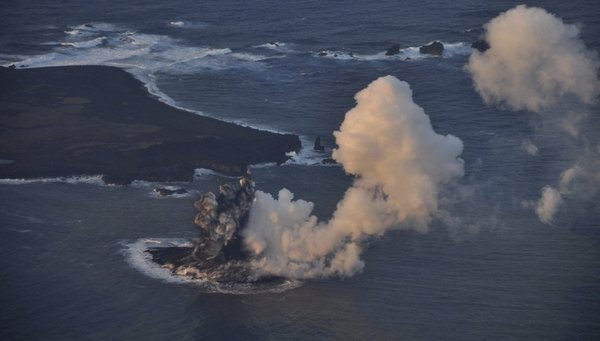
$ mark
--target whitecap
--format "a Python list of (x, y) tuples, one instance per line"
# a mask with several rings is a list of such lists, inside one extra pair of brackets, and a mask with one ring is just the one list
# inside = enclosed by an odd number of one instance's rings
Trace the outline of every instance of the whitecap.
[[(78, 65), (102, 65), (118, 67), (131, 73), (146, 86), (149, 92), (168, 105), (202, 116), (212, 116), (200, 111), (182, 107), (159, 89), (156, 83), (155, 74), (162, 73), (173, 75), (184, 75), (193, 74), (206, 70), (220, 70), (234, 68), (241, 68), (263, 70), (264, 65), (261, 61), (274, 57), (242, 52), (233, 52), (228, 48), (218, 48), (187, 46), (181, 42), (166, 35), (144, 34), (111, 24), (91, 23), (71, 27), (64, 41), (49, 43), (57, 45), (51, 52), (32, 56), (0, 55), (3, 66), (15, 65), (19, 68), (29, 68)], [(261, 126), (248, 121), (226, 119), (214, 117), (225, 121), (266, 131), (284, 133), (267, 126)]]
[(107, 185), (103, 180), (101, 175), (94, 175), (90, 176), (79, 176), (57, 177), (43, 178), (21, 179), (0, 179), (0, 184), (5, 185), (19, 185), (35, 183), (56, 183), (79, 184), (87, 184), (100, 185), (104, 186)]
[(312, 166), (341, 166), (336, 163), (324, 163), (323, 160), (331, 160), (331, 154), (329, 153), (317, 151), (312, 148), (313, 143), (310, 139), (304, 136), (300, 136), (301, 143), (302, 147), (298, 153), (294, 151), (292, 151), (285, 154), (290, 158), (282, 165), (289, 165)]
[(351, 60), (356, 58), (352, 52), (336, 51), (327, 50), (323, 50), (316, 53), (313, 53), (314, 56), (322, 58), (327, 58), (343, 60)]
[(443, 42), (444, 48), (444, 57), (465, 56), (466, 56), (470, 55), (471, 51), (471, 44), (466, 42), (459, 42), (449, 43)]
[[(316, 57), (344, 60), (365, 61), (363, 62), (376, 61), (394, 60), (409, 61), (415, 61), (422, 60), (426, 58), (438, 58), (441, 56), (436, 56), (428, 54), (423, 54), (419, 52), (420, 46), (411, 46), (400, 49), (398, 53), (394, 55), (386, 55), (386, 51), (381, 51), (373, 54), (357, 53), (335, 50), (324, 50), (312, 54)], [(471, 51), (469, 43), (463, 42), (455, 42), (451, 43), (445, 42), (441, 42), (444, 46), (444, 51), (441, 58), (469, 55)], [(425, 45), (432, 43), (434, 41), (424, 44)]]
[(69, 29), (79, 31), (80, 34), (84, 32), (114, 32), (122, 29), (118, 26), (110, 23), (93, 22), (89, 23), (86, 23), (75, 26), (70, 26)]
[(235, 53), (232, 53), (231, 56), (240, 60), (254, 62), (261, 61), (272, 58), (275, 58), (262, 55), (258, 55), (249, 53), (244, 53), (239, 52)]
[(211, 176), (217, 176), (220, 174), (210, 169), (200, 168), (196, 168), (194, 171), (194, 178), (197, 178)]
[(265, 49), (281, 53), (292, 53), (296, 52), (293, 47), (294, 47), (294, 44), (282, 42), (270, 42), (263, 44), (252, 46), (255, 49)]
[(107, 37), (103, 36), (102, 36), (90, 40), (77, 42), (62, 42), (58, 43), (59, 45), (66, 46), (71, 46), (77, 48), (88, 48), (97, 46), (102, 44), (106, 41)]
[[(149, 192), (149, 196), (153, 198), (160, 199), (174, 199), (185, 198), (195, 196), (200, 193), (196, 190), (183, 188), (183, 187), (167, 185), (156, 185), (158, 186), (153, 186), (152, 190)], [(174, 191), (181, 189), (185, 189), (185, 193), (175, 193), (167, 195), (162, 195), (155, 189), (162, 188), (169, 190)]]
[(288, 45), (286, 43), (280, 42), (271, 42), (263, 44), (254, 46), (256, 48), (265, 48), (277, 50), (283, 48), (284, 48)]
[(191, 29), (193, 28), (197, 29), (198, 28), (203, 28), (208, 25), (205, 22), (195, 21), (173, 20), (175, 21), (169, 21), (167, 25), (172, 27), (179, 28)]
[[(254, 164), (250, 165), (250, 169), (257, 169), (268, 168), (277, 166), (277, 163), (273, 162), (268, 162), (266, 163)], [(285, 154), (288, 155), (288, 153)]]
[(71, 35), (73, 36), (78, 35), (82, 32), (80, 30), (74, 29), (70, 29), (72, 30), (67, 30), (63, 32), (66, 34)]

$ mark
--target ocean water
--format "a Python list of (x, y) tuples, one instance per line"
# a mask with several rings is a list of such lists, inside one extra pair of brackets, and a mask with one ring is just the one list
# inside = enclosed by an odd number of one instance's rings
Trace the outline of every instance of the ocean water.
[[(132, 242), (160, 238), (188, 239), (195, 236), (193, 201), (199, 193), (231, 180), (210, 172), (200, 172), (193, 183), (171, 184), (190, 188), (190, 195), (160, 199), (151, 193), (155, 184), (140, 182), (127, 186), (106, 186), (95, 176), (31, 181), (0, 180), (0, 336), (3, 340), (42, 339), (275, 339), (596, 339), (600, 337), (600, 208), (598, 191), (579, 198), (569, 198), (551, 225), (542, 224), (526, 202), (538, 200), (542, 186), (555, 183), (561, 171), (571, 166), (581, 147), (560, 132), (544, 126), (535, 114), (484, 105), (464, 67), (483, 24), (519, 3), (512, 1), (403, 2), (309, 1), (286, 2), (254, 1), (152, 1), (50, 2), (46, 1), (8, 2), (0, 13), (0, 64), (33, 67), (69, 65), (111, 65), (125, 69), (144, 82), (151, 92), (169, 104), (202, 114), (264, 129), (298, 134), (308, 146), (318, 134), (327, 148), (334, 147), (333, 134), (354, 102), (353, 95), (379, 76), (392, 75), (411, 84), (414, 101), (425, 110), (438, 134), (454, 134), (464, 142), (465, 176), (454, 186), (469, 189), (471, 195), (445, 208), (463, 222), (455, 227), (434, 221), (427, 232), (396, 230), (368, 241), (363, 256), (365, 270), (350, 278), (311, 279), (283, 289), (258, 293), (171, 282), (149, 276), (134, 267), (127, 251)], [(283, 167), (265, 165), (252, 168), (258, 189), (272, 193), (287, 187), (296, 197), (315, 202), (315, 215), (327, 220), (352, 180), (339, 166), (319, 166), (319, 157), (306, 149)], [(581, 27), (581, 37), (590, 50), (600, 51), (600, 9), (594, 1), (541, 1), (529, 2)], [(600, 114), (595, 106), (584, 130), (590, 145), (599, 145)], [(442, 57), (419, 56), (415, 48), (434, 40), (443, 41), (447, 49)], [(539, 146), (539, 154), (532, 158), (522, 146), (527, 139)], [(391, 57), (383, 56), (386, 49), (397, 42), (402, 54)]]

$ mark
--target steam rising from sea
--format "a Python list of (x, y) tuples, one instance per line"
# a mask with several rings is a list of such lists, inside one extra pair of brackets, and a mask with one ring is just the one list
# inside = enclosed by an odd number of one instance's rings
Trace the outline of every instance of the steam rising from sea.
[[(414, 229), (425, 232), (442, 207), (440, 194), (446, 186), (463, 175), (462, 142), (458, 137), (436, 133), (423, 109), (413, 102), (410, 85), (391, 76), (377, 79), (355, 95), (356, 106), (348, 112), (335, 137), (338, 146), (332, 156), (354, 180), (328, 221), (321, 221), (312, 214), (313, 203), (295, 198), (291, 191), (282, 188), (276, 197), (257, 190), (247, 226), (242, 230), (245, 246), (250, 252), (250, 265), (257, 276), (278, 276), (299, 279), (333, 276), (350, 276), (364, 268), (361, 254), (365, 240), (393, 229)], [(535, 118), (563, 131), (565, 142), (579, 151), (571, 160), (571, 166), (556, 176), (557, 182), (542, 187), (539, 200), (522, 202), (544, 223), (552, 224), (562, 205), (568, 205), (570, 197), (589, 197), (599, 190), (600, 145), (580, 129), (593, 112), (599, 93), (598, 69), (600, 64), (596, 53), (587, 49), (579, 37), (579, 29), (540, 8), (518, 6), (492, 19), (485, 27), (485, 37), (491, 48), (484, 52), (473, 51), (465, 68), (472, 77), (475, 89), (486, 104), (497, 105), (516, 111), (526, 110), (535, 113)], [(172, 105), (177, 104), (160, 91), (153, 80), (155, 72), (185, 74), (197, 69), (221, 69), (260, 66), (260, 61), (297, 53), (295, 44), (278, 42), (254, 46), (254, 53), (233, 51), (228, 48), (190, 47), (166, 36), (137, 33), (110, 24), (79, 25), (66, 32), (65, 41), (47, 43), (57, 47), (53, 52), (36, 56), (14, 56), (6, 60), (30, 67), (69, 65), (111, 65), (127, 69), (144, 82), (150, 91)], [(363, 55), (346, 52), (313, 53), (309, 56), (359, 61), (391, 59), (384, 52)], [(522, 145), (532, 159), (542, 154), (546, 146), (536, 144), (536, 138), (526, 138)], [(445, 57), (469, 53), (468, 44), (446, 44), (451, 50)], [(427, 58), (416, 54), (416, 47), (406, 47), (396, 60)], [(176, 28), (195, 27), (189, 23), (177, 21), (168, 24)], [(302, 163), (299, 156), (293, 162)]]
[[(598, 171), (600, 167), (600, 145), (594, 147), (591, 137), (581, 133), (581, 128), (592, 112), (592, 106), (596, 103), (600, 90), (598, 76), (599, 60), (596, 52), (588, 50), (579, 36), (579, 29), (576, 25), (566, 24), (559, 18), (543, 9), (520, 5), (501, 14), (485, 25), (485, 38), (490, 44), (490, 49), (482, 53), (474, 51), (465, 69), (471, 74), (476, 89), (486, 103), (503, 105), (512, 110), (528, 110), (538, 114), (537, 119), (543, 122), (541, 130), (559, 128), (565, 136), (560, 137), (566, 146), (574, 149), (577, 156), (569, 155), (572, 165), (560, 174), (558, 186), (546, 184), (541, 191), (541, 198), (536, 202), (524, 202), (524, 206), (534, 209), (541, 222), (551, 224), (561, 205), (566, 204), (565, 197), (590, 197), (600, 186)], [(530, 155), (535, 156), (540, 148), (527, 139), (523, 145)]]
[(391, 76), (377, 79), (355, 96), (357, 105), (347, 113), (339, 131), (334, 133), (338, 147), (333, 153), (333, 158), (343, 165), (345, 171), (356, 176), (355, 183), (347, 190), (329, 222), (320, 222), (312, 214), (313, 204), (303, 200), (294, 200), (294, 194), (283, 188), (276, 198), (258, 190), (251, 210), (248, 224), (242, 232), (247, 246), (251, 253), (251, 263), (257, 275), (274, 275), (292, 278), (310, 278), (334, 275), (350, 276), (363, 268), (364, 264), (360, 258), (362, 241), (370, 236), (381, 235), (392, 228), (414, 228), (425, 231), (438, 207), (438, 196), (442, 186), (463, 174), (463, 160), (459, 158), (463, 148), (462, 140), (450, 135), (444, 136), (436, 133), (423, 109), (414, 103), (409, 85)]

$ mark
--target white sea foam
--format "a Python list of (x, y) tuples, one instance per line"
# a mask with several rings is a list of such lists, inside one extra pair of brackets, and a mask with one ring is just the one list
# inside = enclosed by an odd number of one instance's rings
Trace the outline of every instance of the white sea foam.
[(208, 169), (200, 168), (198, 168), (194, 170), (194, 178), (206, 177), (209, 176), (217, 176), (220, 174), (212, 170)]
[(173, 20), (175, 21), (170, 21), (168, 22), (168, 26), (179, 28), (192, 29), (196, 29), (203, 28), (207, 26), (207, 24), (203, 22), (195, 21)]
[[(183, 284), (184, 283), (194, 283), (194, 281), (188, 278), (180, 276), (174, 276), (168, 268), (163, 267), (152, 261), (152, 256), (146, 252), (150, 247), (191, 247), (191, 242), (187, 240), (178, 238), (162, 238), (158, 239), (146, 238), (142, 238), (131, 242), (123, 242), (124, 250), (123, 250), (126, 257), (126, 261), (133, 267), (147, 276), (167, 282)], [(202, 283), (206, 281), (196, 280), (195, 282)]]
[(294, 44), (287, 43), (283, 42), (269, 42), (267, 43), (253, 46), (253, 48), (258, 49), (265, 49), (281, 53), (297, 53), (297, 52), (294, 48)]
[[(164, 186), (160, 185), (162, 186), (154, 186), (152, 190), (149, 193), (150, 196), (157, 199), (170, 199), (168, 198), (174, 199), (185, 198), (195, 196), (199, 194), (199, 192), (195, 190), (187, 189), (177, 186)], [(163, 188), (164, 188), (168, 190), (172, 190), (172, 191), (180, 189), (184, 189), (187, 191), (184, 193), (175, 193), (168, 195), (161, 195), (154, 189), (158, 187)]]
[(121, 67), (128, 70), (137, 69), (148, 75), (158, 72), (174, 74), (191, 74), (196, 73), (203, 69), (224, 69), (241, 67), (250, 68), (256, 67), (255, 63), (272, 57), (238, 52), (234, 53), (228, 48), (218, 48), (187, 46), (180, 41), (165, 35), (147, 34), (133, 31), (111, 24), (93, 23), (76, 26), (65, 31), (65, 40), (42, 43), (49, 45), (57, 45), (54, 50), (45, 54), (29, 56), (17, 56), (3, 55), (1, 59), (17, 63), (19, 67), (31, 68), (37, 67), (76, 65), (105, 65)]
[(77, 42), (61, 42), (56, 44), (58, 45), (67, 46), (71, 46), (77, 48), (88, 48), (98, 46), (102, 44), (106, 41), (107, 37), (103, 36), (102, 36), (90, 40)]
[[(203, 116), (211, 116), (209, 113), (184, 107), (160, 90), (156, 83), (156, 74), (185, 75), (198, 73), (204, 70), (219, 70), (235, 68), (255, 69), (262, 72), (264, 65), (262, 61), (271, 58), (278, 58), (282, 56), (269, 56), (244, 52), (234, 52), (228, 48), (219, 48), (188, 46), (177, 40), (165, 35), (146, 34), (129, 30), (125, 27), (102, 23), (91, 23), (71, 27), (65, 34), (65, 41), (52, 42), (56, 47), (48, 53), (30, 56), (0, 54), (0, 61), (4, 67), (14, 64), (19, 68), (31, 68), (55, 66), (84, 65), (104, 65), (122, 68), (132, 74), (145, 85), (149, 92), (165, 103), (173, 107)], [(236, 119), (226, 119), (217, 116), (213, 117), (224, 121), (265, 131), (280, 133), (288, 133), (268, 126), (256, 124), (250, 120)]]
[(287, 44), (282, 42), (270, 42), (264, 44), (253, 46), (256, 48), (261, 48), (276, 49), (276, 50), (287, 46)]
[[(369, 61), (394, 60), (412, 61), (438, 57), (427, 54), (423, 54), (419, 52), (419, 47), (407, 47), (399, 50), (399, 53), (391, 56), (386, 55), (386, 51), (382, 51), (372, 54), (365, 54), (341, 51), (324, 50), (312, 54), (316, 57), (336, 59), (340, 60)], [(471, 51), (470, 44), (465, 42), (455, 42), (451, 43), (445, 42), (441, 42), (444, 46), (444, 51), (441, 58), (460, 56), (465, 56), (469, 55)]]
[(0, 185), (19, 185), (35, 183), (57, 183), (80, 184), (106, 185), (102, 179), (102, 175), (94, 175), (90, 176), (76, 176), (60, 177), (44, 178), (22, 179), (0, 179)]
[(230, 178), (234, 179), (239, 177), (235, 176), (232, 176), (224, 175), (213, 170), (202, 168), (198, 168), (194, 170), (194, 179), (198, 179), (203, 178), (203, 179), (217, 177)]
[[(118, 67), (124, 69), (132, 74), (145, 85), (149, 92), (168, 105), (202, 116), (212, 116), (206, 113), (180, 106), (173, 99), (157, 87), (155, 74), (160, 73), (175, 75), (184, 75), (197, 73), (203, 70), (217, 70), (242, 67), (247, 69), (262, 68), (260, 61), (279, 56), (268, 56), (243, 52), (234, 52), (228, 48), (219, 48), (188, 46), (168, 36), (141, 33), (111, 24), (93, 23), (70, 27), (63, 41), (45, 43), (56, 46), (51, 52), (39, 55), (28, 56), (0, 54), (0, 61), (3, 66), (14, 64), (19, 68), (30, 68), (54, 66), (83, 65), (104, 65)], [(267, 126), (261, 126), (248, 121), (224, 119), (220, 117), (214, 117), (233, 123), (266, 131), (284, 133)]]
[(147, 251), (151, 248), (180, 247), (193, 247), (191, 240), (180, 238), (141, 238), (133, 241), (125, 241), (121, 242), (126, 260), (128, 264), (148, 277), (160, 280), (167, 283), (195, 285), (210, 293), (244, 294), (273, 293), (289, 290), (300, 286), (303, 282), (296, 280), (287, 280), (280, 284), (266, 286), (256, 285), (252, 283), (220, 283), (211, 278), (210, 274), (202, 272), (195, 268), (180, 268), (175, 275), (170, 268), (161, 266), (152, 261), (152, 256)]
[(283, 164), (286, 165), (316, 166), (341, 166), (336, 163), (323, 163), (323, 160), (331, 159), (331, 150), (324, 152), (315, 151), (313, 148), (313, 143), (308, 137), (304, 136), (300, 136), (301, 143), (302, 147), (298, 153), (294, 151), (288, 152), (286, 155), (291, 158)]
[(273, 162), (269, 162), (267, 163), (263, 163), (250, 165), (250, 168), (253, 169), (259, 169), (273, 167), (277, 166), (277, 163)]
[(262, 61), (267, 59), (274, 58), (275, 57), (264, 56), (266, 55), (260, 55), (248, 53), (237, 52), (235, 53), (231, 53), (231, 56), (236, 58), (240, 60), (250, 61), (253, 62)]
[(341, 60), (352, 60), (356, 58), (352, 52), (348, 52), (331, 50), (325, 50), (312, 54), (315, 56), (323, 58), (331, 58)]

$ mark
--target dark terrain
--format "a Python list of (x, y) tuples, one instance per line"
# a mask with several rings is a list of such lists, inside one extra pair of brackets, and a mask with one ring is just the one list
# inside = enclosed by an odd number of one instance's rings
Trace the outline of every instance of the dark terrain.
[(273, 133), (241, 126), (198, 115), (169, 106), (148, 93), (141, 82), (121, 69), (103, 66), (66, 66), (30, 69), (18, 69), (0, 68), (0, 178), (30, 178), (101, 174), (108, 183), (126, 184), (134, 180), (163, 181), (191, 181), (195, 168), (208, 168), (227, 175), (242, 175), (250, 164), (271, 162), (282, 163), (286, 161), (286, 152), (299, 150), (301, 146), (298, 136)]

